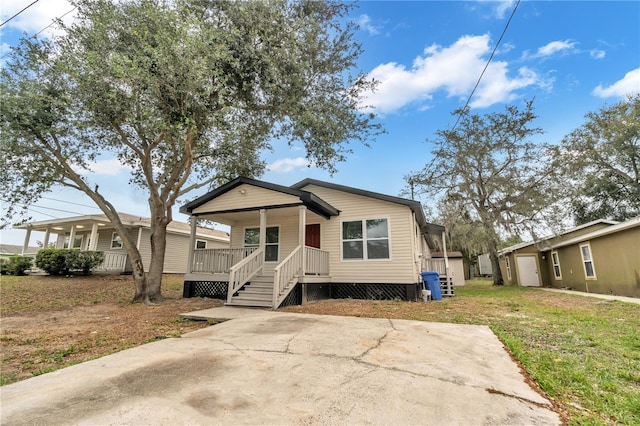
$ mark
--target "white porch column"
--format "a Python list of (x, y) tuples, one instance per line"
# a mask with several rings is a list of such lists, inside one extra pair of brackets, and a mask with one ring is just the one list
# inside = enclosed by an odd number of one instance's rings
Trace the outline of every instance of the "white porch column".
[(90, 241), (89, 243), (88, 250), (93, 251), (95, 251), (97, 247), (97, 238), (98, 224), (93, 222), (90, 237)]
[(300, 267), (301, 273), (304, 277), (306, 270), (306, 254), (305, 245), (306, 223), (306, 206), (302, 205), (304, 206), (299, 206), (299, 244), (302, 248), (301, 259), (301, 263)]
[(264, 251), (266, 246), (266, 228), (267, 220), (266, 209), (260, 209), (259, 214), (260, 212), (260, 219), (259, 242), (259, 249)]
[(69, 240), (68, 249), (72, 249), (73, 248), (76, 232), (76, 226), (74, 225), (72, 225), (70, 231)]
[(48, 248), (50, 236), (50, 227), (47, 227), (45, 233), (43, 243), (43, 248)]
[(188, 262), (186, 272), (191, 274), (192, 270), (193, 260), (195, 245), (195, 239), (197, 227), (197, 216), (192, 216), (190, 226), (191, 226), (190, 233), (190, 239), (188, 255)]
[(443, 252), (445, 263), (445, 272), (447, 275), (448, 277), (449, 273), (449, 267), (447, 251), (446, 240), (446, 232), (443, 232), (442, 234)]
[(30, 238), (31, 234), (31, 227), (27, 228), (26, 233), (25, 239), (23, 245), (21, 254), (24, 255), (27, 251)]

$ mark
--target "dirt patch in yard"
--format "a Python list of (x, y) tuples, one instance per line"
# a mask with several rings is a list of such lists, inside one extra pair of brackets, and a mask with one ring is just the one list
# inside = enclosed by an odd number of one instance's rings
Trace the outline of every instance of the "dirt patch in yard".
[(194, 298), (182, 299), (182, 275), (166, 275), (163, 280), (163, 295), (167, 298), (163, 303), (153, 306), (129, 303), (134, 294), (132, 277), (127, 276), (52, 277), (46, 276), (12, 277), (0, 276), (1, 292), (1, 315), (0, 319), (2, 359), (1, 369), (2, 385), (132, 347), (157, 339), (173, 337), (207, 326), (207, 322), (198, 322), (180, 319), (178, 314), (222, 305), (222, 301), (214, 299)]

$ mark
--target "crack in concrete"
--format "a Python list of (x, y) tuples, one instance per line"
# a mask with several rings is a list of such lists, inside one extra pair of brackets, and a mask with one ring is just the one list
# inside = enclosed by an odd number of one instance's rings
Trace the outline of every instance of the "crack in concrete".
[(376, 344), (370, 347), (355, 359), (359, 360), (362, 360), (362, 358), (369, 354), (372, 351), (380, 347), (383, 341), (391, 332), (396, 331), (396, 330), (391, 320), (389, 319), (389, 323), (391, 327), (391, 330), (387, 330), (377, 341)]
[(485, 388), (484, 390), (489, 393), (503, 396), (508, 398), (512, 398), (524, 403), (532, 404), (540, 408), (551, 409), (552, 405), (551, 403), (545, 404), (540, 402), (534, 401), (515, 395), (509, 394), (493, 388)]

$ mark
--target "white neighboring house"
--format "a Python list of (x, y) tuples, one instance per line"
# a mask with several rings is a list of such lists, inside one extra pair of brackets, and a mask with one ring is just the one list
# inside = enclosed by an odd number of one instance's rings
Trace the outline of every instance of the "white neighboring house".
[[(33, 231), (44, 232), (43, 246), (47, 248), (53, 235), (57, 236), (52, 241), (56, 248), (73, 248), (81, 250), (96, 250), (105, 252), (105, 261), (94, 271), (109, 272), (131, 272), (131, 264), (121, 238), (104, 214), (80, 216), (27, 223), (16, 227), (27, 231), (23, 248), (26, 248)], [(163, 273), (185, 273), (187, 269), (187, 258), (190, 251), (191, 229), (189, 224), (173, 221), (167, 227), (167, 245)], [(151, 255), (150, 234), (150, 219), (123, 213), (119, 213), (121, 220), (140, 251), (145, 269), (149, 267)], [(197, 227), (193, 240), (194, 248), (203, 249), (229, 248), (229, 234), (221, 230)]]
[(240, 177), (183, 206), (180, 212), (195, 217), (231, 226), (231, 248), (226, 250), (194, 250), (190, 255), (190, 268), (185, 277), (184, 296), (225, 297), (227, 304), (272, 307), (325, 298), (360, 298), (416, 300), (423, 285), (420, 273), (424, 271), (436, 271), (445, 275), (445, 259), (432, 259), (433, 238), (442, 238), (444, 227), (427, 223), (419, 202), (336, 184), (310, 179), (288, 186)]

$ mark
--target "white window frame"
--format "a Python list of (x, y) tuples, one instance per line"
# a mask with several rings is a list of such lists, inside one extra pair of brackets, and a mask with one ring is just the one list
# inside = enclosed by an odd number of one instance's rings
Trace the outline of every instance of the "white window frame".
[[(594, 261), (592, 251), (589, 242), (584, 244), (580, 244), (579, 246), (585, 278), (588, 280), (595, 280), (597, 279)], [(588, 275), (587, 267), (587, 263), (591, 263), (591, 269), (594, 275)], [(583, 250), (586, 246), (589, 258), (585, 260), (585, 254)]]
[[(269, 243), (265, 242), (265, 262), (270, 263), (276, 263), (280, 261), (280, 257), (281, 233), (281, 227), (278, 225), (270, 225), (265, 227), (266, 229), (277, 228), (278, 232), (278, 243)], [(274, 260), (266, 260), (266, 246), (277, 246), (277, 258)], [(243, 233), (243, 245), (245, 248), (250, 247), (259, 247), (260, 243), (256, 244), (246, 244), (246, 231), (252, 229), (256, 229), (259, 231), (260, 227), (250, 226), (244, 228)]]
[(507, 254), (504, 258), (507, 275), (507, 278), (510, 282), (512, 279), (512, 275), (510, 261), (510, 260)]
[[(113, 232), (112, 235), (110, 243), (110, 249), (121, 249), (124, 247), (122, 241), (122, 239), (117, 232)], [(117, 241), (118, 239), (119, 241), (120, 246), (118, 247), (114, 247), (114, 242)], [(116, 239), (117, 236), (117, 240)]]
[(561, 266), (560, 265), (559, 255), (557, 251), (552, 251), (551, 254), (552, 266), (555, 280), (562, 280)]
[[(200, 239), (196, 239), (195, 244), (195, 249), (207, 249), (207, 241), (205, 240)], [(198, 247), (199, 242), (200, 243), (204, 243), (204, 247)]]
[[(69, 247), (70, 245), (70, 235), (65, 235), (63, 241), (63, 248), (68, 249), (82, 249), (84, 240), (83, 235), (75, 235), (75, 238), (74, 242), (73, 247)], [(76, 247), (75, 243), (78, 239), (80, 240), (80, 244)]]
[[(391, 220), (387, 217), (368, 217), (370, 218), (344, 220), (340, 222), (340, 226), (339, 230), (340, 234), (340, 242), (341, 262), (388, 262), (392, 260), (391, 226)], [(388, 245), (388, 250), (389, 254), (388, 258), (382, 258), (370, 259), (368, 255), (367, 242), (368, 240), (375, 241), (386, 240)], [(387, 226), (387, 237), (371, 238), (367, 238), (366, 233), (366, 222), (372, 220), (386, 220)], [(362, 241), (363, 247), (363, 258), (344, 258), (344, 241)], [(351, 222), (362, 222), (362, 239), (344, 239), (343, 228), (343, 224)]]

